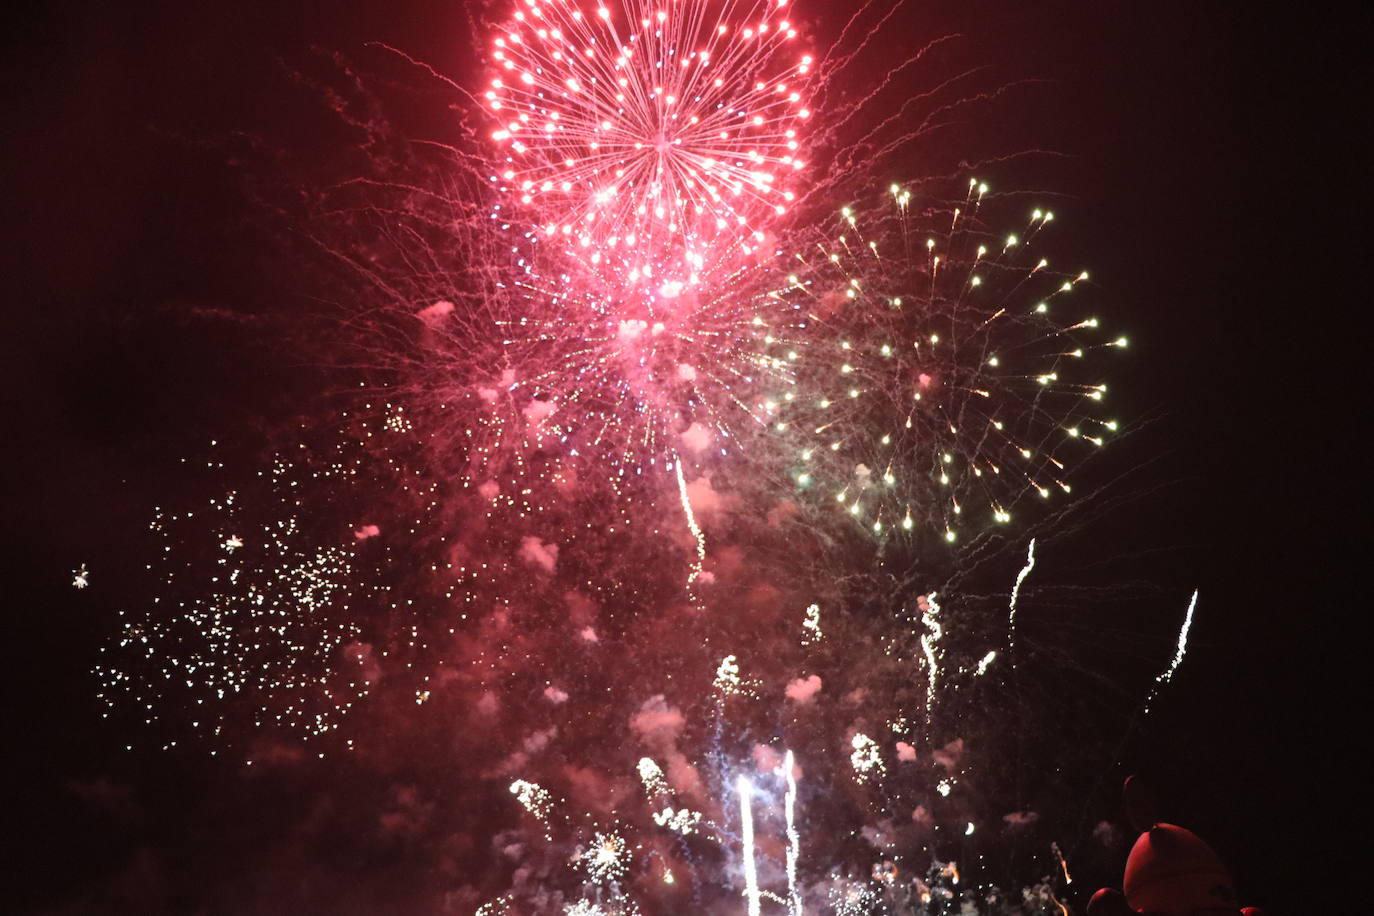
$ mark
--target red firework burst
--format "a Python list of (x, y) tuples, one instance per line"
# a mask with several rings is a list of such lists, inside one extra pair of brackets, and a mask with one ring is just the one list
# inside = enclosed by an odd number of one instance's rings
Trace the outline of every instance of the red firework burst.
[(578, 259), (630, 284), (693, 283), (722, 252), (750, 250), (764, 240), (763, 227), (784, 213), (794, 197), (787, 180), (805, 166), (798, 154), (800, 128), (810, 116), (804, 88), (814, 60), (795, 48), (796, 28), (784, 17), (788, 0), (624, 0), (610, 5), (526, 0), (496, 35), (492, 57), (496, 71), (485, 94), (485, 104), (498, 121), (492, 132), (505, 154), (490, 178), (524, 211), (525, 221), (549, 237), (562, 238)]

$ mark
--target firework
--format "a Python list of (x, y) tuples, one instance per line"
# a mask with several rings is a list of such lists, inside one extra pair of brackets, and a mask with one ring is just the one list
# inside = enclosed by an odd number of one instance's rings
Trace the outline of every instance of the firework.
[(763, 404), (775, 436), (793, 448), (792, 475), (798, 489), (818, 492), (875, 533), (931, 529), (948, 541), (1011, 521), (1018, 503), (1070, 493), (1067, 466), (1103, 444), (1119, 425), (1101, 410), (1107, 389), (1093, 355), (1126, 346), (1126, 338), (1101, 335), (1097, 318), (1078, 300), (1088, 273), (1057, 274), (1035, 252), (1054, 214), (1035, 208), (1016, 232), (994, 236), (980, 222), (987, 186), (973, 179), (965, 199), (950, 210), (934, 204), (920, 219), (913, 215), (910, 193), (894, 188), (890, 207), (862, 216), (850, 207), (840, 210), (836, 231), (790, 253), (775, 296), (799, 305), (807, 335), (778, 339), (773, 356), (792, 365), (793, 383)]
[(607, 883), (624, 876), (629, 866), (629, 848), (623, 837), (615, 832), (602, 832), (598, 831), (582, 855), (581, 861), (590, 881), (596, 884)]
[(796, 48), (797, 31), (786, 18), (786, 3), (753, 0), (583, 3), (554, 0), (523, 3), (496, 33), (491, 55), (494, 72), (483, 99), (495, 122), (491, 137), (507, 151), (491, 178), (519, 218), (553, 239), (565, 239), (579, 261), (632, 285), (695, 285), (706, 265), (739, 246), (747, 251), (763, 240), (762, 228), (785, 211), (795, 195), (786, 186), (804, 165), (798, 133), (810, 115), (804, 92), (813, 59)]
[[(797, 205), (808, 156), (813, 65), (777, 0), (677, 0), (584, 4), (522, 0), (496, 34), (484, 104), (497, 150), (445, 149), (438, 165), (410, 176), (406, 159), (376, 162), (384, 178), (333, 189), (328, 206), (350, 233), (324, 246), (363, 280), (355, 322), (370, 380), (406, 403), (379, 413), (366, 431), (370, 458), (421, 448), (420, 471), (371, 475), (356, 457), (282, 458), (250, 500), (242, 489), (188, 513), (159, 515), (164, 595), (147, 614), (132, 616), (102, 673), (106, 689), (160, 722), (167, 707), (205, 709), (192, 725), (217, 739), (268, 726), (324, 736), (374, 692), (382, 647), (429, 636), (375, 611), (396, 606), (369, 556), (393, 529), (364, 514), (338, 525), (342, 505), (392, 496), (398, 479), (424, 490), (407, 499), (406, 541), (429, 569), (445, 648), (418, 666), (414, 703), (464, 733), (445, 737), (474, 778), (531, 816), (545, 842), (524, 843), (532, 824), (502, 832), (497, 856), (521, 861), (508, 893), (481, 912), (637, 913), (625, 887), (679, 913), (723, 900), (749, 911), (918, 912), (960, 906), (959, 868), (935, 857), (972, 849), (1007, 818), (997, 768), (967, 763), (1008, 715), (997, 649), (1015, 659), (1018, 601), (1035, 563), (1035, 539), (1012, 586), (981, 597), (869, 562), (897, 554), (851, 529), (969, 543), (1031, 504), (1071, 492), (1069, 469), (1112, 433), (1097, 355), (1126, 341), (1099, 335), (1086, 273), (1058, 273), (1041, 254), (1053, 214), (1019, 211), (1014, 233), (992, 233), (1012, 206), (977, 181), (939, 198), (895, 188), (883, 205), (847, 207), (818, 220)], [(634, 772), (646, 793), (642, 811), (620, 809)], [(1162, 688), (1184, 655), (1191, 605), (1173, 663), (1157, 681)], [(578, 820), (563, 810), (565, 797), (600, 813)], [(664, 695), (686, 681), (698, 687), (670, 706)], [(866, 47), (886, 18), (855, 30)], [(644, 747), (611, 739), (627, 726)], [(792, 746), (809, 769), (800, 788)], [(400, 601), (424, 592), (415, 576)]]

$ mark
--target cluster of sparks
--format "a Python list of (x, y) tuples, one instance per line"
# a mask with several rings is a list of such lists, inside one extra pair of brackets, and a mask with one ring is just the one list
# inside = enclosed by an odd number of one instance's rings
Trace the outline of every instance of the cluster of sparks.
[(624, 875), (628, 869), (629, 846), (620, 834), (613, 832), (597, 832), (582, 856), (581, 861), (590, 879), (596, 883), (604, 883), (616, 880)]
[[(215, 753), (232, 746), (243, 748), (275, 734), (315, 740), (335, 732), (374, 689), (389, 649), (375, 644), (378, 617), (389, 618), (386, 642), (416, 650), (424, 648), (417, 624), (405, 618), (414, 601), (397, 595), (385, 572), (395, 561), (376, 521), (358, 516), (378, 509), (343, 495), (373, 486), (390, 488), (396, 503), (416, 510), (407, 523), (416, 531), (436, 508), (438, 484), (409, 469), (400, 455), (385, 446), (406, 436), (389, 404), (382, 419), (359, 423), (345, 414), (321, 445), (306, 434), (290, 448), (274, 452), (267, 467), (232, 489), (218, 489), (228, 470), (225, 444), (212, 442), (210, 455), (194, 465), (216, 494), (181, 512), (157, 508), (149, 527), (155, 560), (146, 564), (156, 590), (142, 609), (118, 611), (120, 631), (95, 668), (107, 717), (132, 710), (146, 725), (189, 735)], [(174, 747), (178, 737), (161, 738), (163, 747)], [(421, 687), (414, 696), (422, 704), (429, 692)], [(351, 737), (335, 746), (352, 751)]]
[(247, 711), (255, 728), (280, 728), (318, 737), (334, 729), (371, 687), (358, 646), (361, 631), (352, 608), (356, 586), (353, 537), (346, 529), (335, 542), (321, 541), (304, 518), (292, 492), (304, 476), (348, 477), (356, 469), (341, 461), (313, 471), (278, 456), (266, 477), (279, 510), (269, 523), (247, 532), (236, 491), (209, 500), (203, 510), (176, 514), (159, 512), (149, 527), (162, 544), (160, 574), (169, 594), (166, 609), (160, 596), (146, 614), (122, 614), (124, 630), (115, 645), (101, 651), (111, 659), (96, 670), (104, 685), (100, 695), (112, 709), (126, 697), (153, 723), (166, 705), (189, 704), (191, 727), (215, 744), (227, 726)]

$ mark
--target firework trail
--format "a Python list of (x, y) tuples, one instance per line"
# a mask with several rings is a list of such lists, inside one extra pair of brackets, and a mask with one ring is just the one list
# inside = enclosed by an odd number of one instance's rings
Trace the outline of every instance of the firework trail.
[(789, 749), (784, 755), (783, 766), (787, 789), (785, 800), (788, 845), (787, 852), (787, 867), (789, 912), (794, 916), (802, 916), (802, 902), (797, 883), (797, 865), (800, 852), (800, 840), (795, 823), (795, 814), (797, 790), (796, 771), (793, 752)]
[[(1013, 665), (1015, 664), (1015, 634), (1017, 605), (1022, 584), (1033, 569), (1035, 564), (1035, 537), (1028, 542), (1026, 563), (1018, 573), (1008, 601), (1008, 650), (1012, 657)], [(983, 663), (980, 667), (980, 673), (987, 667)], [(992, 659), (988, 658), (986, 662), (990, 664)]]
[(1198, 591), (1195, 590), (1190, 599), (1177, 639), (1175, 654), (1166, 668), (1157, 676), (1153, 685), (1143, 706), (1143, 713), (1148, 713), (1152, 704), (1157, 697), (1160, 690), (1171, 681), (1174, 674), (1183, 660), (1187, 647), (1188, 638), (1198, 597)]
[(748, 777), (741, 775), (736, 782), (736, 790), (739, 800), (744, 862), (745, 886), (748, 916), (759, 916), (761, 908), (755, 857), (752, 801), (753, 785)]

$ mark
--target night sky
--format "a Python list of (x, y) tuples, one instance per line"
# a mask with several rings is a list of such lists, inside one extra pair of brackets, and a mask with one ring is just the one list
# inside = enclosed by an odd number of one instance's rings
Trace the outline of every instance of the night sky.
[[(232, 762), (187, 750), (124, 752), (125, 734), (100, 719), (90, 668), (142, 560), (130, 546), (152, 507), (178, 487), (177, 459), (202, 453), (207, 440), (249, 438), (286, 417), (328, 377), (272, 334), (281, 315), (313, 313), (248, 190), (235, 155), (238, 132), (273, 137), (287, 161), (329, 142), (288, 73), (320, 48), (365, 57), (365, 42), (383, 41), (462, 79), (473, 71), (462, 3), (152, 2), (130, 5), (46, 3), (15, 15), (3, 38), (7, 410), (8, 671), (12, 676), (5, 721), (9, 782), (5, 913), (431, 912), (432, 897), (407, 896), (413, 862), (396, 847), (374, 848), (359, 834), (291, 840), (274, 809), (303, 811), (321, 784), (345, 795), (358, 775), (329, 769), (245, 782)], [(1164, 790), (1166, 819), (1198, 830), (1232, 866), (1244, 901), (1287, 913), (1326, 912), (1366, 890), (1339, 865), (1355, 848), (1355, 746), (1369, 716), (1354, 709), (1362, 668), (1346, 666), (1362, 636), (1348, 622), (1364, 606), (1346, 594), (1364, 567), (1339, 560), (1359, 479), (1346, 466), (1367, 407), (1344, 412), (1334, 401), (1348, 302), (1330, 271), (1362, 273), (1360, 243), (1330, 242), (1330, 203), (1353, 192), (1315, 148), (1328, 89), (1352, 77), (1353, 63), (1286, 22), (1258, 21), (1254, 5), (1168, 1), (1146, 5), (1059, 0), (1036, 4), (911, 2), (891, 40), (916, 45), (939, 33), (963, 35), (959, 61), (987, 68), (994, 82), (1025, 81), (1011, 103), (966, 128), (987, 149), (1054, 151), (1007, 164), (997, 183), (1049, 189), (1064, 220), (1062, 247), (1091, 268), (1133, 344), (1113, 379), (1122, 414), (1149, 421), (1122, 446), (1128, 499), (1092, 535), (1149, 559), (1136, 569), (1171, 596), (1195, 587), (1202, 593), (1188, 658), (1148, 721), (1135, 726), (1083, 795), (1101, 801), (1125, 773), (1147, 771)], [(1164, 663), (1182, 605), (1164, 607), (1141, 647)], [(90, 565), (91, 589), (72, 590), (70, 570)], [(250, 882), (260, 889), (251, 899), (224, 889)], [(433, 762), (461, 780), (463, 761)], [(1342, 247), (1352, 260), (1327, 264)]]

